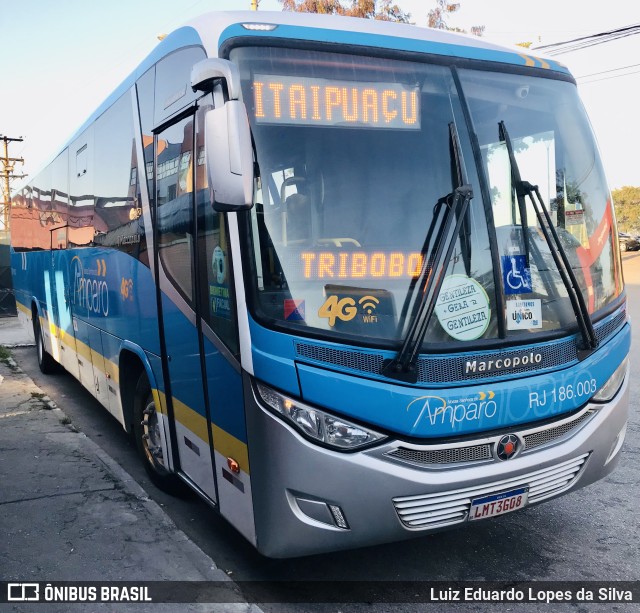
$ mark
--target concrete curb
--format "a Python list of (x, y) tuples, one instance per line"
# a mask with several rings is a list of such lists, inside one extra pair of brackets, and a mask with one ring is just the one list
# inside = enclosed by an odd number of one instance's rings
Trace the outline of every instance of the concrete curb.
[[(172, 542), (178, 546), (182, 554), (202, 577), (202, 581), (229, 582), (231, 590), (241, 595), (241, 590), (225, 572), (218, 568), (214, 560), (198, 547), (171, 519), (156, 502), (152, 500), (134, 478), (97, 444), (74, 426), (61, 408), (50, 398), (42, 393), (41, 389), (17, 364), (11, 357), (3, 361), (11, 373), (24, 379), (25, 393), (38, 394), (38, 401), (64, 426), (75, 436), (74, 441), (79, 449), (86, 457), (93, 458), (106, 469), (107, 473), (113, 478), (115, 488), (123, 491), (134, 499), (137, 505), (142, 506), (155, 525), (161, 527), (162, 531), (171, 535)], [(246, 603), (209, 603), (177, 605), (181, 610), (210, 611), (234, 613), (261, 613), (262, 609), (255, 604)], [(11, 414), (15, 418), (29, 414), (29, 409)], [(157, 603), (153, 606), (168, 607), (173, 605)], [(5, 370), (4, 381), (11, 379)]]
[(82, 437), (82, 442), (87, 451), (97, 457), (106, 467), (109, 472), (116, 478), (120, 486), (139, 501), (147, 510), (154, 520), (179, 536), (180, 540), (187, 550), (191, 561), (205, 577), (209, 577), (211, 581), (231, 581), (227, 574), (218, 568), (214, 561), (180, 530), (156, 502), (149, 498), (141, 486), (114, 460), (100, 447), (83, 433), (78, 431), (78, 435)]

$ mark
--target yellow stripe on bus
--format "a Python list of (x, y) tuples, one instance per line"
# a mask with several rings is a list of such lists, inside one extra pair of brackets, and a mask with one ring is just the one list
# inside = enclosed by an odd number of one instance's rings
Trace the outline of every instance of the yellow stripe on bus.
[[(117, 385), (119, 385), (119, 369), (117, 365), (99, 352), (93, 349), (85, 343), (79, 340), (70, 333), (66, 332), (57, 326), (51, 321), (47, 321), (44, 317), (40, 317), (40, 326), (43, 328), (48, 325), (51, 335), (61, 341), (69, 348), (73, 350), (80, 356), (91, 362), (92, 365), (102, 372)], [(16, 303), (24, 313), (31, 316), (31, 311), (21, 304)], [(104, 368), (100, 367), (103, 361)], [(94, 359), (95, 355), (99, 359)]]
[[(249, 466), (248, 449), (246, 444), (215, 424), (211, 424), (215, 450), (225, 457), (231, 457), (236, 460), (243, 472), (250, 475)], [(119, 371), (118, 366), (84, 343), (75, 339), (75, 348), (68, 342), (73, 336), (49, 322), (51, 333), (58, 338), (77, 353), (102, 370), (96, 363), (100, 364), (100, 357), (104, 360), (105, 368), (103, 372), (111, 376), (112, 380), (119, 385)], [(175, 420), (208, 444), (207, 419), (179, 400), (174, 397), (173, 402)], [(152, 393), (157, 410), (161, 413), (166, 415), (166, 398), (164, 392), (153, 388)], [(31, 311), (21, 304), (17, 303), (26, 314), (31, 315)], [(41, 318), (41, 325), (45, 324), (44, 318)]]
[(524, 54), (518, 54), (519, 56), (525, 60), (526, 66), (535, 66), (535, 61), (530, 57)]
[[(224, 456), (233, 458), (239, 465), (243, 472), (250, 475), (247, 445), (215, 424), (211, 424), (215, 451)], [(173, 397), (174, 419), (208, 444), (207, 419), (177, 399)], [(164, 392), (157, 390), (153, 390), (154, 396), (157, 406), (166, 406), (166, 398)]]
[(30, 309), (28, 308), (24, 305), (17, 301), (16, 300), (16, 305), (18, 309), (22, 311), (23, 311), (30, 319), (32, 314)]
[(247, 474), (250, 474), (249, 466), (248, 449), (246, 444), (214, 424), (212, 424), (213, 437), (215, 450), (225, 457), (232, 457), (239, 465), (241, 470)]
[(177, 422), (181, 423), (185, 427), (192, 432), (202, 440), (208, 444), (209, 440), (206, 418), (198, 413), (182, 402), (174, 397), (173, 400), (173, 404), (174, 416)]
[(550, 69), (551, 67), (549, 63), (543, 59), (538, 57), (529, 56), (524, 54), (517, 54), (525, 60), (526, 65), (531, 67), (536, 66), (539, 62), (539, 66), (544, 69)]

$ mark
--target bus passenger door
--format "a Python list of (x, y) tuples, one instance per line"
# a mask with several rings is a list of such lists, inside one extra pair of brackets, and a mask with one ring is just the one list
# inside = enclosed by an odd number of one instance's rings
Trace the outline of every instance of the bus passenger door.
[(155, 162), (156, 278), (158, 290), (160, 328), (166, 404), (171, 430), (172, 446), (177, 452), (181, 472), (213, 501), (217, 501), (209, 408), (204, 396), (196, 308), (194, 189), (194, 111), (155, 132)]
[(240, 348), (231, 240), (233, 224), (226, 213), (215, 211), (211, 201), (205, 161), (205, 117), (212, 108), (210, 96), (200, 100), (196, 120), (196, 157), (195, 170), (198, 252), (197, 283), (199, 324), (205, 375), (205, 389), (210, 407), (219, 512), (255, 546), (256, 540), (251, 479), (240, 360)]

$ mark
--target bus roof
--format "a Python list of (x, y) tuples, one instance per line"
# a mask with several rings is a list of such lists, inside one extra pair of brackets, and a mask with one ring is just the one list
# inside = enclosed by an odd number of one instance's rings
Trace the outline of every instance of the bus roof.
[[(270, 12), (239, 11), (235, 12), (214, 12), (203, 15), (187, 24), (199, 33), (209, 57), (216, 57), (219, 49), (235, 37), (270, 37), (282, 39), (337, 43), (384, 49), (391, 49), (470, 59), (477, 59), (553, 70), (567, 74), (568, 70), (563, 64), (551, 59), (532, 55), (523, 47), (499, 45), (480, 37), (408, 24), (358, 18), (291, 12)], [(263, 24), (277, 26), (272, 30), (262, 29)]]
[[(167, 36), (84, 122), (42, 168), (47, 165), (134, 84), (138, 78), (163, 57), (182, 47), (193, 45), (203, 45), (208, 57), (218, 57), (220, 50), (242, 37), (340, 44), (386, 50), (394, 50), (500, 63), (542, 69), (569, 75), (568, 69), (558, 61), (529, 54), (525, 48), (498, 45), (480, 37), (408, 24), (358, 18), (293, 12), (240, 11), (206, 13), (190, 21)], [(16, 191), (23, 189), (31, 181), (25, 181)], [(270, 30), (263, 26), (276, 26)]]
[[(220, 49), (232, 41), (241, 38), (265, 38), (345, 44), (390, 50), (410, 51), (420, 53), (497, 62), (520, 66), (535, 67), (569, 74), (568, 69), (557, 61), (527, 54), (525, 48), (503, 46), (487, 41), (480, 37), (406, 24), (377, 20), (293, 12), (232, 11), (228, 12), (212, 12), (201, 15), (168, 35), (94, 113), (78, 132), (97, 117), (155, 63), (161, 58), (182, 47), (190, 45), (203, 45), (208, 57), (218, 57)], [(261, 25), (277, 26), (272, 30), (261, 29)]]

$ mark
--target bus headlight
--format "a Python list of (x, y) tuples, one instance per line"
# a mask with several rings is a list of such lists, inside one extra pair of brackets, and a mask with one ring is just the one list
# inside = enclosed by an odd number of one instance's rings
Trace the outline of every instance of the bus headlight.
[(362, 427), (340, 417), (334, 416), (290, 398), (261, 383), (256, 382), (256, 387), (260, 397), (268, 407), (272, 409), (302, 433), (333, 448), (345, 450), (353, 450), (382, 440), (388, 437), (370, 429)]
[(597, 402), (608, 402), (617, 394), (623, 382), (627, 372), (628, 362), (628, 358), (625, 358), (610, 378), (598, 391), (592, 398), (592, 401)]

